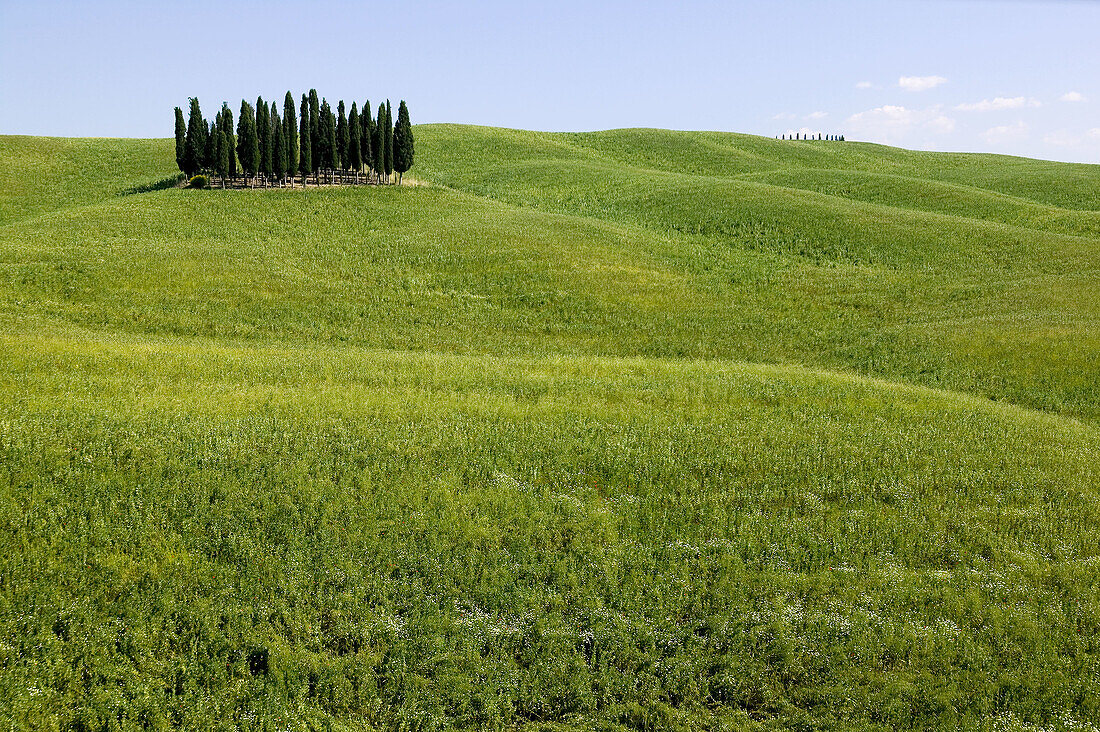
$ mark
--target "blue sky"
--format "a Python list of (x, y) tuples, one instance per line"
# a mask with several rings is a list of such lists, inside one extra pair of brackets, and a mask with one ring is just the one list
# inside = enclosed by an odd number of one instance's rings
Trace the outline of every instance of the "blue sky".
[(445, 121), (550, 130), (586, 130), (636, 126), (726, 130), (768, 135), (804, 130), (842, 133), (858, 139), (922, 149), (985, 151), (1100, 163), (1100, 2), (930, 0), (834, 2), (516, 2), (261, 2), (76, 2), (0, 0), (0, 133), (84, 136), (167, 137), (172, 133), (172, 108), (197, 95), (210, 114), (226, 99), (236, 111), (242, 97), (281, 100), (287, 88), (298, 96), (312, 86), (330, 100), (407, 99), (414, 122)]

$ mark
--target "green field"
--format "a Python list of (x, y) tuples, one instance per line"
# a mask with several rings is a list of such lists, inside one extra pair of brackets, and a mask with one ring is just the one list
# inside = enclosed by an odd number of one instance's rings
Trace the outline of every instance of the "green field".
[(16, 729), (661, 730), (815, 729), (1097, 729), (1100, 713), (1100, 167), (984, 155), (914, 152), (862, 143), (789, 142), (735, 134), (629, 130), (579, 134), (429, 124), (416, 127), (416, 186), (224, 191), (178, 190), (172, 141), (0, 137), (0, 718)]

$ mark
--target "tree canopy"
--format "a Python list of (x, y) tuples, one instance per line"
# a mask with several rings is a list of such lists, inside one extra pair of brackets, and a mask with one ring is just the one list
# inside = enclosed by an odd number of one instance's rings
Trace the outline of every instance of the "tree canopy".
[(361, 144), (360, 135), (361, 131), (359, 118), (355, 101), (353, 102), (349, 113), (347, 126), (349, 139), (347, 147), (348, 153), (347, 168), (354, 171), (358, 174), (362, 167), (361, 148)]
[(185, 137), (182, 170), (189, 178), (203, 168), (203, 156), (205, 151), (207, 131), (206, 125), (203, 119), (198, 98), (190, 98), (189, 102), (190, 106), (188, 123)]
[(348, 147), (350, 138), (346, 110), (343, 100), (339, 100), (336, 118), (336, 140), (335, 167), (346, 169), (350, 169), (349, 160), (350, 160)]
[(307, 95), (303, 93), (301, 101), (300, 112), (301, 113), (299, 139), (299, 171), (304, 180), (306, 176), (313, 172), (312, 161), (311, 124), (309, 103)]
[(184, 159), (186, 135), (186, 125), (181, 107), (175, 107), (175, 153), (177, 165), (181, 171), (186, 172), (184, 166)]
[(399, 105), (398, 117), (394, 130), (394, 168), (398, 173), (398, 181), (400, 185), (403, 174), (412, 167), (414, 158), (414, 142), (410, 119), (405, 101), (403, 99)]
[(243, 99), (236, 124), (229, 106), (225, 101), (212, 121), (203, 118), (198, 98), (190, 98), (187, 120), (180, 106), (173, 109), (176, 164), (189, 178), (200, 172), (221, 176), (223, 186), (294, 185), (297, 175), (305, 186), (312, 172), (314, 183), (350, 184), (362, 181), (379, 184), (392, 182), (395, 171), (398, 184), (414, 162), (413, 133), (407, 105), (402, 99), (395, 124), (390, 102), (380, 103), (373, 117), (369, 99), (360, 107), (353, 101), (348, 110), (341, 99), (335, 109), (313, 89), (301, 95), (299, 108), (295, 110), (294, 95), (288, 91), (284, 97), (281, 114), (277, 104), (257, 97), (255, 106)]

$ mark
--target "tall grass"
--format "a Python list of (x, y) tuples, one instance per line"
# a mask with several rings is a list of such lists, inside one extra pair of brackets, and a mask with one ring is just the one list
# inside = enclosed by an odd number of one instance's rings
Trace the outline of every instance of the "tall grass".
[(1008, 713), (1026, 722), (1096, 718), (1093, 637), (1100, 617), (1093, 586), (1099, 561), (1096, 431), (1069, 421), (937, 392), (787, 368), (595, 357), (501, 358), (325, 349), (257, 348), (73, 333), (71, 338), (5, 343), (4, 374), (36, 389), (11, 398), (2, 419), (5, 584), (3, 622), (6, 713), (29, 729), (56, 721), (208, 727), (342, 718), (385, 728), (493, 727), (551, 719), (579, 726), (705, 727), (784, 719), (783, 725), (861, 723), (886, 728), (970, 724)]
[[(419, 188), (355, 190), (188, 191), (156, 187), (171, 173), (170, 142), (0, 139), (0, 297), (0, 717), (15, 729), (1064, 729), (1100, 725), (1099, 411), (1094, 168), (1001, 158), (934, 155), (855, 144), (802, 144), (707, 133), (632, 131), (567, 135), (433, 125), (417, 129)], [(82, 181), (50, 161), (70, 147), (90, 161), (130, 161), (82, 168)], [(14, 183), (34, 170), (38, 188)]]

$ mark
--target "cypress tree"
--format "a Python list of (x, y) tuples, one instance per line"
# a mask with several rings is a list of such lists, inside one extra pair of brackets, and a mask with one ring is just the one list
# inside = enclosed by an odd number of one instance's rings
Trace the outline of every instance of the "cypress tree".
[(385, 167), (385, 147), (386, 143), (385, 126), (385, 106), (380, 104), (378, 109), (377, 118), (372, 136), (372, 143), (374, 158), (373, 167), (380, 183), (381, 182)]
[(263, 176), (265, 188), (267, 184), (267, 178), (272, 174), (273, 164), (270, 118), (270, 109), (260, 96), (258, 97), (256, 111), (256, 126), (259, 148), (259, 169)]
[(316, 176), (322, 166), (321, 143), (321, 120), (319, 108), (318, 96), (315, 89), (311, 89), (309, 93), (310, 127), (310, 137), (312, 165), (312, 170)]
[(284, 132), (282, 122), (278, 115), (276, 105), (272, 102), (270, 121), (272, 132), (272, 153), (273, 165), (272, 170), (275, 180), (283, 182), (287, 168)]
[(217, 129), (215, 124), (211, 122), (208, 129), (206, 139), (203, 155), (203, 168), (212, 171), (216, 168), (217, 162)]
[(329, 159), (327, 147), (328, 138), (327, 129), (330, 113), (329, 106), (326, 100), (322, 100), (318, 115), (318, 139), (316, 153), (318, 157), (316, 162), (320, 168), (327, 171), (329, 164)]
[(414, 157), (414, 142), (409, 115), (405, 101), (403, 99), (399, 104), (399, 109), (397, 121), (394, 131), (394, 167), (398, 174), (398, 183), (401, 184), (403, 173), (412, 168)]
[(333, 172), (336, 168), (338, 163), (337, 159), (338, 143), (336, 133), (336, 118), (335, 114), (329, 106), (328, 117), (328, 122), (326, 127), (328, 135), (328, 139), (326, 143), (326, 148), (328, 151), (328, 161), (330, 169), (330, 183), (333, 179)]
[(388, 182), (390, 180), (393, 170), (393, 126), (392, 109), (389, 100), (386, 101), (386, 123), (385, 132), (386, 136), (385, 157), (385, 173)]
[(360, 116), (360, 120), (361, 130), (360, 134), (361, 152), (361, 158), (363, 166), (369, 171), (372, 167), (373, 162), (372, 147), (372, 138), (373, 120), (371, 116), (370, 105), (369, 99), (364, 104)]
[(325, 99), (322, 99), (320, 114), (320, 147), (322, 167), (329, 171), (329, 181), (332, 181), (332, 172), (335, 162), (336, 144), (335, 119), (330, 106)]
[(349, 140), (349, 132), (344, 101), (340, 100), (338, 104), (336, 122), (336, 148), (335, 161), (338, 168), (346, 170), (350, 167), (349, 163), (350, 159), (348, 152)]
[(184, 171), (184, 160), (186, 133), (186, 126), (181, 108), (175, 106), (175, 152), (177, 165), (181, 171)]
[(238, 124), (238, 156), (244, 173), (252, 179), (253, 186), (259, 163), (259, 156), (258, 137), (255, 122), (256, 117), (253, 108), (243, 99)]
[(190, 98), (189, 119), (185, 136), (183, 169), (186, 176), (190, 178), (199, 171), (202, 165), (202, 159), (205, 148), (206, 127), (202, 117), (200, 106), (197, 98)]
[(229, 172), (229, 168), (230, 146), (225, 133), (223, 130), (218, 130), (216, 134), (217, 140), (216, 146), (217, 154), (217, 168), (222, 180), (222, 189), (226, 188), (225, 179)]
[(300, 144), (299, 151), (299, 171), (302, 176), (303, 188), (306, 184), (306, 178), (312, 171), (312, 154), (310, 128), (311, 125), (309, 107), (307, 96), (302, 94), (300, 113), (301, 113), (299, 139)]
[(296, 122), (293, 96), (288, 90), (284, 99), (284, 107), (283, 120), (287, 162), (286, 169), (293, 187), (293, 177), (298, 168), (298, 126)]
[(221, 130), (225, 133), (227, 145), (227, 170), (230, 177), (235, 178), (237, 171), (237, 164), (235, 152), (236, 141), (233, 130), (233, 117), (227, 103), (223, 102), (221, 113)]
[(349, 139), (348, 144), (348, 167), (355, 171), (355, 182), (358, 184), (360, 170), (362, 166), (361, 147), (361, 127), (355, 101), (353, 102), (349, 113), (347, 126)]

